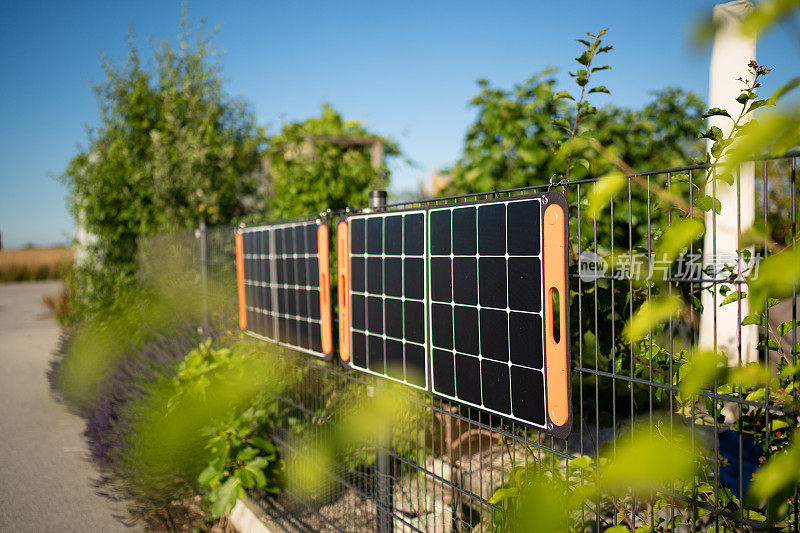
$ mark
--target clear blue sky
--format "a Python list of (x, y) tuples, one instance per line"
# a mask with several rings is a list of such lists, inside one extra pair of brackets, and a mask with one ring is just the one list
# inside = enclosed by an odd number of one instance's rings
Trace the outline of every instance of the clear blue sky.
[[(708, 50), (695, 50), (689, 43), (689, 27), (716, 2), (681, 0), (670, 2), (631, 1), (487, 2), (212, 2), (189, 0), (190, 18), (205, 16), (210, 26), (221, 24), (216, 43), (226, 53), (221, 59), (228, 92), (251, 102), (260, 123), (275, 131), (282, 121), (302, 119), (318, 112), (321, 104), (327, 101), (349, 118), (362, 119), (371, 129), (395, 139), (420, 168), (401, 166), (395, 169), (394, 189), (413, 188), (437, 168), (451, 164), (459, 155), (465, 131), (475, 113), (466, 104), (476, 92), (475, 80), (484, 77), (505, 88), (548, 66), (560, 67), (562, 84), (580, 46), (574, 40), (586, 31), (609, 27), (607, 41), (616, 47), (608, 59), (615, 69), (603, 74), (603, 82), (614, 93), (604, 101), (635, 108), (648, 100), (648, 91), (672, 84), (707, 96)], [(66, 205), (66, 189), (54, 180), (87, 137), (86, 127), (97, 123), (97, 106), (90, 82), (102, 80), (99, 51), (118, 59), (124, 53), (127, 30), (132, 22), (141, 48), (148, 49), (148, 37), (173, 38), (177, 32), (181, 8), (179, 1), (50, 2), (6, 0), (0, 4), (0, 229), (5, 247), (70, 241), (74, 229)], [(800, 55), (788, 32), (781, 30), (759, 43), (758, 60), (776, 67), (767, 90), (796, 73)]]

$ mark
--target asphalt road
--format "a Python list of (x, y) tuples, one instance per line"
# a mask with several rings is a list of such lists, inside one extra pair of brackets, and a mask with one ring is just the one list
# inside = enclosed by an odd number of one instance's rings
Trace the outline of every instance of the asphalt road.
[(94, 492), (89, 482), (97, 475), (85, 459), (86, 451), (81, 434), (83, 427), (82, 419), (67, 412), (66, 408), (51, 398), (46, 373), (51, 355), (57, 343), (59, 328), (42, 302), (43, 295), (56, 293), (60, 287), (58, 282), (0, 284), (0, 532), (64, 532), (68, 531), (95, 532), (131, 531), (113, 517), (122, 511)]

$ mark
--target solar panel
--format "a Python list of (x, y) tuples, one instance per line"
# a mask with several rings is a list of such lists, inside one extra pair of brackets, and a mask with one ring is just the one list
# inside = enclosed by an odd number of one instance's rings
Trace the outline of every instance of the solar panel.
[(425, 224), (426, 210), (408, 211), (353, 215), (341, 222), (337, 231), (339, 254), (340, 356), (352, 367), (427, 390), (427, 332)]
[(237, 273), (239, 285), (240, 327), (252, 336), (275, 342), (322, 357), (330, 357), (332, 350), (328, 241), (328, 227), (324, 221), (310, 221), (245, 228), (241, 229), (237, 236)]
[[(431, 334), (430, 352), (432, 375), (432, 393), (542, 429), (557, 433), (569, 433), (570, 426), (566, 320), (566, 200), (559, 192), (544, 195), (431, 208), (428, 212), (430, 299), (429, 325)], [(552, 298), (553, 290), (558, 297), (560, 311), (558, 332), (564, 332), (556, 339), (552, 319), (552, 305), (543, 296)]]

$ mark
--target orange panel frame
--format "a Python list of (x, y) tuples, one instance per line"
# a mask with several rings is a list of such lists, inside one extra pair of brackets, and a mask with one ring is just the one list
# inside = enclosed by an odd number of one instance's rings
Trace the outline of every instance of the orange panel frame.
[(338, 304), (340, 357), (342, 361), (349, 362), (350, 358), (350, 345), (349, 282), (350, 278), (349, 273), (349, 245), (348, 222), (342, 221), (338, 224), (337, 231), (338, 278)]
[[(551, 422), (556, 426), (564, 426), (569, 422), (570, 414), (569, 398), (570, 394), (568, 343), (567, 313), (568, 305), (567, 267), (566, 258), (566, 218), (564, 208), (560, 205), (553, 203), (545, 208), (543, 236), (545, 343), (548, 414)], [(555, 339), (553, 299), (554, 291), (558, 292), (559, 324), (559, 340)]]
[(246, 302), (245, 299), (245, 281), (244, 268), (243, 245), (243, 233), (237, 232), (235, 237), (236, 270), (237, 280), (237, 284), (239, 311), (239, 326), (241, 330), (247, 330)]
[(321, 331), (321, 342), (323, 354), (331, 355), (333, 346), (332, 335), (332, 319), (330, 295), (329, 260), (329, 234), (327, 224), (318, 224), (318, 238), (320, 305)]

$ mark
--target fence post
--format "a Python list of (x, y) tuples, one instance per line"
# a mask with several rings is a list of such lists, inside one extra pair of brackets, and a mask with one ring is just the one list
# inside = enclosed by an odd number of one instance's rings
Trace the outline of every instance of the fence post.
[[(377, 532), (382, 533), (393, 533), (393, 496), (394, 474), (391, 459), (388, 448), (391, 444), (391, 428), (387, 431), (382, 431), (376, 444), (376, 474), (377, 510)], [(387, 203), (387, 194), (385, 190), (376, 189), (369, 192), (369, 207), (373, 209), (379, 208)]]
[(196, 235), (199, 240), (199, 254), (202, 300), (202, 326), (203, 330), (207, 330), (209, 326), (208, 305), (208, 262), (207, 239), (207, 229), (205, 220), (201, 218)]
[[(736, 257), (736, 274), (739, 281), (743, 279), (741, 262), (737, 251), (744, 247), (740, 233), (753, 225), (755, 217), (755, 168), (753, 162), (746, 162), (739, 167), (733, 186), (717, 185), (716, 178), (708, 182), (705, 193), (719, 202), (722, 214), (718, 216), (713, 209), (705, 214), (705, 228), (703, 252), (703, 266), (712, 268), (714, 278), (720, 278), (718, 270), (731, 262), (731, 257)], [(737, 101), (742, 85), (736, 78), (752, 81), (753, 75), (748, 72), (748, 64), (756, 56), (756, 36), (745, 36), (742, 32), (743, 21), (754, 9), (750, 2), (735, 1), (717, 5), (712, 9), (715, 32), (709, 75), (709, 107), (727, 109), (733, 117), (740, 107)], [(749, 314), (749, 299), (742, 298), (737, 305), (721, 305), (726, 295), (719, 292), (723, 284), (715, 283), (701, 294), (702, 310), (700, 317), (699, 344), (701, 348), (719, 350), (726, 354), (730, 365), (734, 366), (758, 360), (757, 342), (758, 330), (756, 325), (741, 325), (742, 319)], [(725, 117), (713, 116), (708, 119), (708, 126), (718, 126), (726, 137), (731, 132), (732, 122)], [(752, 115), (748, 114), (741, 118), (740, 124), (748, 122)], [(707, 145), (709, 151), (714, 141), (708, 140)], [(747, 292), (746, 285), (740, 289)]]

